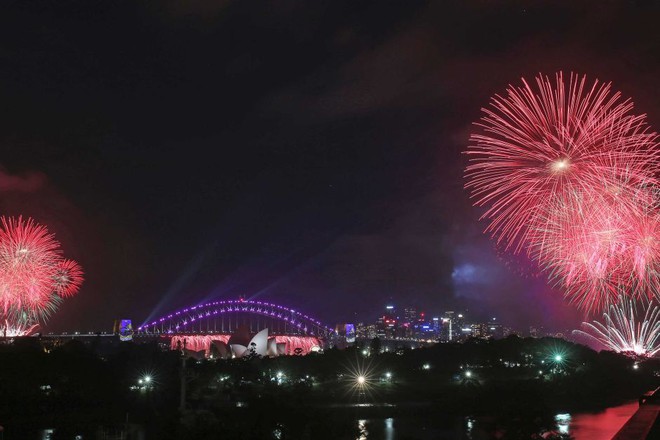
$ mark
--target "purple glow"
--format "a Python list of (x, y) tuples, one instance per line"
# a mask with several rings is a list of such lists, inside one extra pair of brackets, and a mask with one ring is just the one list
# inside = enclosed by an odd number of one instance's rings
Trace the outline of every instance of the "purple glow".
[[(318, 320), (314, 319), (307, 315), (280, 305), (260, 301), (240, 300), (225, 300), (206, 303), (185, 308), (162, 317), (151, 323), (138, 328), (139, 331), (147, 331), (150, 329), (157, 331), (157, 324), (161, 322), (161, 325), (166, 326), (168, 321), (172, 321), (176, 317), (188, 314), (177, 322), (170, 322), (170, 330), (174, 324), (174, 329), (178, 330), (182, 326), (186, 326), (190, 323), (194, 323), (199, 319), (225, 313), (238, 312), (243, 312), (273, 317), (304, 331), (306, 333), (314, 333), (314, 325), (322, 328), (321, 334), (326, 331), (331, 332), (331, 328), (322, 325)], [(303, 325), (307, 323), (315, 324), (311, 326)], [(194, 314), (191, 312), (198, 311)]]

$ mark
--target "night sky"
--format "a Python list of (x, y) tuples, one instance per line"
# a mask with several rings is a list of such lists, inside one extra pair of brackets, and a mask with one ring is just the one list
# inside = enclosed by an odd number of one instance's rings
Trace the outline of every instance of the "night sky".
[(56, 234), (68, 256), (80, 262), (87, 276), (79, 295), (66, 301), (44, 330), (109, 330), (114, 318), (132, 318), (137, 324), (179, 307), (211, 299), (255, 298), (286, 304), (329, 323), (371, 319), (387, 303), (414, 305), (430, 314), (460, 307), (479, 320), (494, 315), (502, 322), (522, 329), (534, 323), (553, 329), (575, 328), (581, 316), (521, 259), (497, 254), (463, 188), (464, 151), (473, 123), (492, 94), (539, 72), (573, 71), (604, 80), (634, 99), (637, 111), (648, 113), (651, 126), (660, 127), (660, 6), (652, 1), (435, 1), (365, 2), (172, 0), (94, 2), (85, 0), (48, 2), (7, 1), (0, 8), (0, 214), (32, 216)]

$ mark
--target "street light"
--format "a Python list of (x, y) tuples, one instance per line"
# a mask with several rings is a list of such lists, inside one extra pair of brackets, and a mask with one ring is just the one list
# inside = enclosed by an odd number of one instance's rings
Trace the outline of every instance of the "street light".
[(366, 382), (366, 377), (362, 375), (361, 375), (357, 377), (357, 382), (359, 386), (363, 386)]

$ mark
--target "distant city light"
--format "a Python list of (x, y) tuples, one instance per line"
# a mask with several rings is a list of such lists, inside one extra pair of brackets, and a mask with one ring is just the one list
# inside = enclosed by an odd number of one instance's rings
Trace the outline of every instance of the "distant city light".
[(468, 378), (470, 378), (472, 376), (472, 372), (468, 370), (468, 371), (465, 372), (465, 376)]
[(639, 366), (636, 362), (633, 366), (633, 369), (637, 370), (638, 368), (639, 370)]
[(427, 363), (425, 364), (424, 364), (422, 368), (425, 370), (429, 370), (431, 367), (431, 365)]
[(276, 377), (279, 379), (281, 379), (283, 375), (282, 371), (279, 371), (276, 373)]
[(387, 308), (385, 309), (391, 310), (395, 308), (393, 307), (395, 306), (389, 305), (385, 307)]
[(151, 382), (151, 377), (147, 375), (147, 376), (144, 377), (144, 382), (149, 383)]
[(366, 382), (366, 377), (362, 375), (361, 375), (357, 377), (357, 383), (360, 385), (364, 385)]
[(390, 372), (386, 372), (385, 376), (387, 376), (385, 377), (389, 379), (393, 376), (392, 375)]
[(555, 362), (562, 362), (563, 358), (564, 357), (560, 354), (556, 354), (554, 357)]

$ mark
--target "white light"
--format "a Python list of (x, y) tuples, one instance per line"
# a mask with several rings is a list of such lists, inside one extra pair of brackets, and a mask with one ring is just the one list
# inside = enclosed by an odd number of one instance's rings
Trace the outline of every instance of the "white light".
[(470, 378), (472, 376), (472, 372), (470, 371), (466, 371), (465, 374), (466, 377)]
[(423, 367), (424, 370), (429, 370), (431, 368), (430, 364), (426, 363), (428, 364), (424, 364)]
[(357, 380), (358, 384), (362, 385), (365, 384), (366, 380), (366, 377), (362, 375), (361, 375), (357, 377)]
[(639, 366), (636, 362), (633, 366), (633, 369), (637, 370), (638, 368), (639, 370)]
[(560, 355), (558, 354), (554, 356), (554, 360), (557, 362), (561, 362), (563, 359), (564, 358)]
[(277, 378), (281, 378), (283, 375), (284, 374), (280, 371), (279, 370), (276, 374)]
[(151, 381), (151, 377), (149, 376), (145, 376), (144, 379), (145, 382), (148, 383)]
[(390, 379), (392, 375), (389, 371), (388, 373), (387, 371), (386, 376), (389, 380)]
[(551, 169), (555, 172), (562, 172), (566, 170), (569, 166), (570, 164), (569, 160), (565, 158), (566, 159), (561, 159), (556, 161), (551, 164)]

